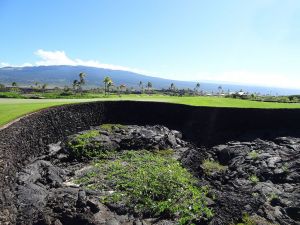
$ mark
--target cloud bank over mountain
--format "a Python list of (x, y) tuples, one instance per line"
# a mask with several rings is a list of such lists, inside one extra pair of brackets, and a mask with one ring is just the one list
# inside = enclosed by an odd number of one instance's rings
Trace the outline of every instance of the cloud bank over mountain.
[(111, 64), (103, 63), (97, 60), (85, 60), (78, 58), (72, 58), (67, 55), (65, 51), (61, 50), (49, 51), (42, 49), (37, 49), (34, 53), (38, 58), (38, 60), (32, 63), (30, 62), (24, 63), (20, 65), (14, 65), (7, 62), (0, 62), (0, 68), (9, 66), (14, 67), (48, 66), (64, 65), (73, 66), (82, 66), (99, 68), (113, 70), (123, 71), (127, 71), (150, 76), (157, 77), (174, 80), (198, 81), (217, 82), (224, 83), (248, 85), (252, 85), (270, 87), (288, 88), (295, 89), (299, 89), (300, 80), (300, 76), (286, 76), (282, 74), (264, 73), (255, 71), (241, 70), (226, 71), (217, 73), (211, 73), (203, 72), (195, 74), (186, 74), (179, 76), (180, 75), (173, 76), (169, 74), (160, 74), (147, 71), (141, 69)]
[(144, 70), (140, 69), (117, 65), (111, 64), (102, 63), (97, 60), (83, 60), (78, 58), (74, 59), (71, 58), (62, 50), (49, 51), (41, 49), (39, 49), (33, 53), (37, 56), (38, 56), (39, 60), (33, 63), (28, 62), (20, 65), (14, 65), (7, 62), (0, 62), (0, 68), (3, 67), (9, 67), (7, 66), (15, 67), (38, 66), (53, 66), (58, 65), (79, 66), (83, 66), (99, 68), (114, 70), (131, 71), (129, 72), (139, 73), (147, 75), (154, 75), (154, 74)]

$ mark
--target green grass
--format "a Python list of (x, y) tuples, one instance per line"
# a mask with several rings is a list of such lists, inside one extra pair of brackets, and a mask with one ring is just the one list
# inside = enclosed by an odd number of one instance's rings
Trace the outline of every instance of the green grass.
[(242, 222), (240, 223), (235, 224), (238, 225), (258, 225), (256, 224), (265, 225), (276, 225), (272, 223), (271, 223), (265, 219), (257, 215), (248, 216), (250, 215), (246, 213), (243, 213)]
[(125, 129), (126, 127), (126, 126), (119, 124), (103, 124), (99, 126), (101, 127), (100, 128), (107, 131), (107, 132), (111, 132), (115, 129)]
[(102, 143), (103, 142), (100, 138), (100, 140), (97, 140), (94, 138), (102, 136), (101, 135), (98, 130), (91, 130), (72, 136), (69, 139), (67, 143), (67, 147), (71, 156), (78, 159), (93, 158), (104, 159), (108, 157), (112, 154), (114, 154), (114, 151), (109, 150), (104, 147)]
[(1, 126), (15, 119), (27, 114), (41, 109), (59, 105), (77, 102), (81, 102), (83, 100), (55, 100), (51, 99), (47, 100), (32, 99), (1, 99), (0, 97), (0, 126)]
[(208, 160), (204, 160), (202, 164), (202, 167), (204, 171), (207, 175), (211, 175), (213, 173), (218, 172), (222, 172), (226, 170), (227, 168), (227, 166), (224, 166), (220, 164), (220, 163), (216, 161), (210, 160), (206, 159)]
[(183, 168), (178, 161), (168, 156), (143, 150), (139, 151), (126, 151), (120, 154), (113, 160), (102, 160), (94, 164), (95, 169), (99, 171), (94, 170), (75, 181), (84, 187), (102, 191), (109, 191), (112, 193), (100, 196), (100, 200), (104, 203), (111, 203), (125, 205), (128, 210), (133, 213), (139, 215), (148, 215), (156, 217), (174, 218), (180, 224), (190, 224), (196, 220), (208, 219), (213, 216), (212, 210), (207, 207), (206, 198), (208, 190), (206, 187), (201, 187), (197, 186), (197, 179), (190, 174), (187, 169)]
[(248, 155), (251, 159), (255, 160), (259, 157), (259, 153), (256, 151), (254, 150), (250, 152), (249, 151)]
[(249, 178), (249, 179), (253, 184), (257, 184), (260, 180), (259, 179), (256, 175), (251, 175)]
[(294, 103), (282, 103), (260, 102), (245, 100), (228, 98), (218, 97), (206, 97), (202, 96), (196, 97), (176, 97), (161, 95), (143, 95), (124, 95), (120, 97), (116, 95), (112, 95), (108, 97), (103, 97), (103, 95), (96, 95), (93, 97), (100, 97), (102, 98), (82, 99), (6, 99), (0, 99), (0, 126), (1, 126), (23, 115), (36, 111), (40, 109), (58, 105), (80, 102), (93, 101), (99, 100), (103, 101), (110, 100), (124, 100), (147, 101), (168, 102), (173, 103), (190, 105), (197, 106), (220, 107), (250, 108), (300, 108), (300, 104)]

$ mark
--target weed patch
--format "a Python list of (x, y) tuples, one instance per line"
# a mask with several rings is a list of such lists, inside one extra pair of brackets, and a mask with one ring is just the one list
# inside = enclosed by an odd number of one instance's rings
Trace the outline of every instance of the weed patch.
[[(99, 190), (111, 193), (100, 198), (103, 203), (113, 203), (125, 205), (133, 214), (172, 218), (178, 220), (179, 224), (185, 224), (193, 222), (195, 220), (203, 220), (212, 217), (212, 210), (207, 207), (205, 198), (208, 191), (206, 187), (197, 187), (197, 181), (186, 169), (182, 167), (178, 161), (170, 157), (169, 154), (161, 154), (144, 151), (126, 151), (120, 154), (113, 160), (101, 160), (94, 165), (101, 173), (88, 175), (88, 179), (82, 181), (82, 185), (88, 187), (91, 183), (91, 179), (99, 181), (92, 187)], [(170, 153), (170, 150), (164, 152)]]
[(95, 158), (104, 159), (109, 157), (113, 154), (115, 154), (115, 152), (104, 148), (103, 147), (100, 141), (95, 140), (95, 138), (100, 136), (99, 130), (90, 130), (90, 131), (77, 135), (69, 141), (67, 142), (67, 146), (69, 150), (71, 156), (72, 156), (79, 159), (84, 158)]
[(103, 124), (99, 126), (101, 127), (100, 128), (107, 131), (107, 132), (111, 132), (115, 129), (125, 129), (126, 127), (125, 125), (119, 124)]
[(259, 157), (259, 156), (258, 152), (257, 152), (253, 150), (254, 151), (249, 152), (248, 156), (252, 159), (255, 160)]
[(259, 182), (259, 178), (255, 175), (251, 175), (249, 178), (249, 179), (253, 184), (257, 184)]
[(213, 160), (204, 160), (204, 162), (202, 164), (202, 168), (203, 168), (205, 173), (209, 175), (216, 172), (222, 172), (226, 170), (227, 168), (227, 166), (224, 166), (217, 162)]

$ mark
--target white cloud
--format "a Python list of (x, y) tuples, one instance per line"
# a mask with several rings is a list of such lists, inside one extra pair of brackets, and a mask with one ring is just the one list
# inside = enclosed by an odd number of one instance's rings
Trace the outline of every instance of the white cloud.
[(4, 62), (0, 62), (0, 69), (1, 67), (5, 67), (12, 66), (8, 63)]
[(87, 66), (107, 69), (129, 71), (146, 75), (151, 75), (155, 74), (144, 70), (117, 65), (102, 63), (96, 60), (91, 60), (73, 59), (68, 56), (67, 55), (64, 51), (48, 51), (41, 49), (38, 50), (33, 53), (40, 58), (39, 60), (33, 63), (26, 63), (19, 65), (15, 65), (8, 63), (4, 62), (0, 62), (0, 68), (9, 66), (14, 67), (36, 66), (41, 66), (60, 65), (83, 66)]
[[(245, 70), (243, 71), (233, 71), (217, 73), (200, 73), (192, 75), (185, 74), (181, 76), (178, 74), (175, 76), (163, 76), (166, 78), (172, 79), (191, 80), (219, 82), (225, 82), (238, 84), (253, 85), (288, 88), (292, 88), (299, 89), (300, 77), (290, 75), (286, 76), (282, 74), (272, 74), (268, 73), (254, 72)], [(152, 73), (139, 69), (116, 65), (110, 64), (101, 63), (96, 60), (91, 60), (73, 59), (67, 56), (67, 54), (63, 51), (48, 51), (40, 49), (33, 53), (41, 59), (33, 63), (25, 63), (21, 65), (14, 65), (4, 62), (0, 62), (0, 68), (8, 66), (18, 67), (31, 66), (38, 66), (61, 65), (68, 65), (75, 66), (79, 65), (115, 70), (129, 71), (146, 75), (157, 76), (158, 73)]]
[(64, 51), (47, 51), (40, 49), (36, 51), (35, 54), (36, 55), (42, 59), (42, 61), (38, 61), (35, 63), (37, 66), (41, 66), (58, 65), (76, 65), (76, 63), (74, 61), (67, 57), (67, 56)]
[(20, 65), (15, 65), (8, 63), (4, 62), (0, 62), (0, 68), (9, 66), (14, 67), (38, 66), (62, 65), (81, 66), (85, 66), (101, 68), (114, 70), (118, 70), (129, 71), (146, 75), (149, 75), (154, 74), (147, 71), (135, 68), (133, 68), (117, 65), (102, 63), (96, 60), (88, 60), (76, 59), (72, 59), (69, 57), (67, 55), (64, 51), (48, 51), (41, 49), (38, 50), (33, 53), (40, 58), (40, 60), (35, 62), (36, 63), (24, 63)]
[(142, 70), (139, 69), (122, 66), (110, 64), (100, 63), (99, 61), (95, 60), (87, 60), (87, 61), (80, 59), (72, 59), (68, 57), (64, 51), (46, 51), (42, 49), (40, 49), (35, 52), (35, 56), (36, 55), (42, 59), (41, 61), (38, 61), (34, 64), (38, 66), (60, 65), (67, 65), (76, 66), (80, 65), (83, 66), (87, 66), (101, 68), (115, 70), (121, 70), (128, 71), (145, 74), (150, 74), (149, 72)]

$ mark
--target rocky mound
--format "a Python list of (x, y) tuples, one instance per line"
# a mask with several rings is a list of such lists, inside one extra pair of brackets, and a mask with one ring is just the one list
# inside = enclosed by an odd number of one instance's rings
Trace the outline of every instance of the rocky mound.
[[(69, 137), (67, 141), (49, 145), (48, 153), (36, 159), (27, 165), (18, 175), (18, 183), (16, 191), (18, 210), (18, 224), (64, 225), (89, 224), (175, 224), (179, 221), (171, 217), (150, 216), (145, 214), (135, 214), (123, 205), (101, 202), (98, 197), (104, 194), (97, 188), (87, 188), (87, 184), (93, 186), (95, 181), (85, 179), (95, 170), (95, 159), (99, 160), (116, 159), (111, 154), (120, 154), (125, 150), (147, 150), (151, 152), (172, 152), (172, 158), (176, 159), (197, 178), (197, 187), (208, 187), (208, 192), (205, 196), (205, 203), (213, 212), (213, 216), (206, 220), (195, 218), (192, 222), (202, 224), (235, 224), (239, 222), (243, 224), (300, 224), (300, 139), (288, 137), (275, 139), (271, 141), (257, 139), (251, 142), (231, 142), (210, 148), (197, 147), (183, 140), (180, 132), (171, 130), (162, 126), (142, 126), (102, 125)], [(101, 175), (101, 170), (96, 172)]]

